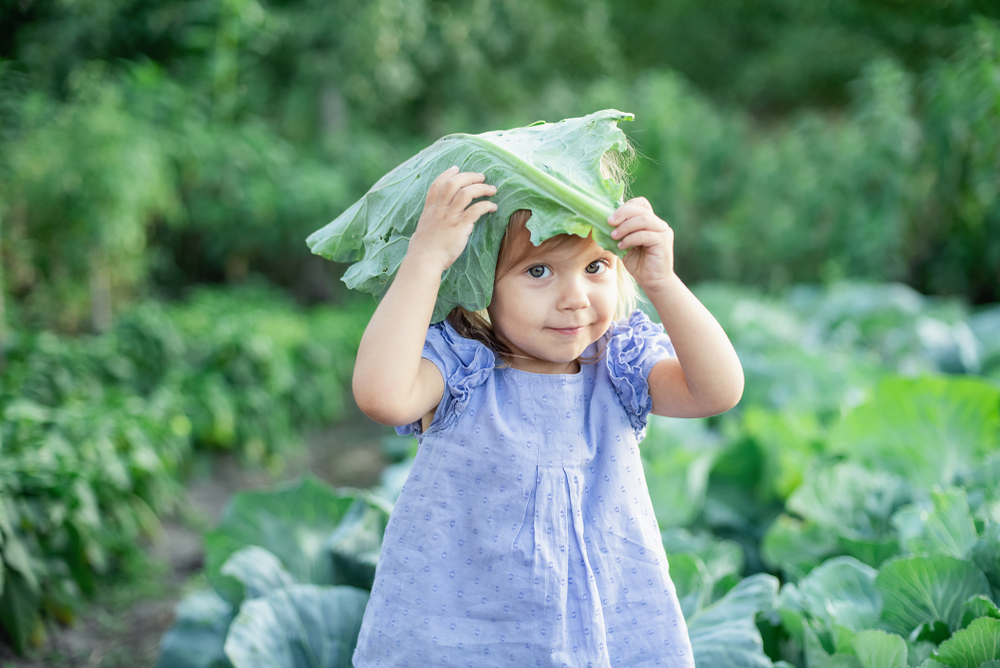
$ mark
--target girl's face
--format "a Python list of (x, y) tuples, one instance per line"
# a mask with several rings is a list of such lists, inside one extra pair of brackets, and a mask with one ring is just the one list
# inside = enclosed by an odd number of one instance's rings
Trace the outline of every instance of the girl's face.
[(512, 367), (525, 371), (548, 374), (575, 373), (579, 370), (578, 359), (587, 347), (601, 337), (608, 329), (614, 316), (618, 297), (616, 264), (618, 260), (614, 254), (603, 249), (589, 238), (573, 242), (553, 245), (516, 264), (496, 280), (492, 300), (488, 310), (494, 331), (498, 339), (510, 347), (513, 357), (508, 361)]

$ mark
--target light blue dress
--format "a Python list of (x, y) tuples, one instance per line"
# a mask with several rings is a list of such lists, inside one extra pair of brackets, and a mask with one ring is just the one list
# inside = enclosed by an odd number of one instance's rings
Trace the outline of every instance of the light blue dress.
[[(561, 375), (535, 374), (497, 365), (494, 355), (484, 344), (460, 337), (447, 322), (430, 327), (422, 355), (439, 367), (446, 384), (444, 397), (420, 443), (416, 459), (387, 526), (373, 586), (353, 660), (356, 668), (456, 666), (478, 668), (666, 666), (694, 667), (687, 630), (674, 589), (642, 469), (638, 447), (652, 403), (646, 379), (654, 363), (674, 352), (663, 330), (638, 311), (625, 323), (618, 323), (584, 355), (604, 351), (595, 363), (581, 365), (580, 373)], [(400, 432), (419, 432), (418, 422)]]

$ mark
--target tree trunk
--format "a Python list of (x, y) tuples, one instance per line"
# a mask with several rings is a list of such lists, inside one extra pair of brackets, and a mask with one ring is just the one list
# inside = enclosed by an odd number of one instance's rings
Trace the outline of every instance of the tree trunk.
[(91, 311), (91, 324), (94, 331), (99, 332), (106, 331), (112, 325), (112, 316), (111, 275), (107, 257), (103, 249), (93, 249), (90, 256), (90, 275), (89, 280)]
[(0, 215), (0, 373), (5, 370), (7, 338), (6, 331), (5, 298), (6, 286), (4, 278), (3, 252), (3, 219)]

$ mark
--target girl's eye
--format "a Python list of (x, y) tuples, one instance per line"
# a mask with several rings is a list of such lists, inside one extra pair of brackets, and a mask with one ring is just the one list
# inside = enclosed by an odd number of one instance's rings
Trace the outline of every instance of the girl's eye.
[(551, 275), (551, 273), (548, 267), (541, 265), (537, 265), (529, 268), (527, 272), (531, 277), (536, 278), (545, 278)]
[(604, 261), (596, 261), (589, 264), (585, 269), (586, 273), (594, 275), (601, 273), (608, 268)]

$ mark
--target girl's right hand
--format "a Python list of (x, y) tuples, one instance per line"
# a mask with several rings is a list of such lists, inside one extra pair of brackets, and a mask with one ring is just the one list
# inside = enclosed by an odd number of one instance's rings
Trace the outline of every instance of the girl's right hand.
[(475, 199), (494, 195), (497, 187), (485, 183), (485, 174), (470, 172), (460, 173), (458, 167), (453, 166), (437, 177), (430, 186), (426, 198), (424, 208), (408, 246), (407, 256), (420, 256), (439, 264), (442, 273), (452, 265), (466, 247), (475, 222), (484, 215), (497, 210), (497, 204), (484, 200), (471, 204)]

